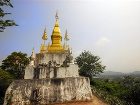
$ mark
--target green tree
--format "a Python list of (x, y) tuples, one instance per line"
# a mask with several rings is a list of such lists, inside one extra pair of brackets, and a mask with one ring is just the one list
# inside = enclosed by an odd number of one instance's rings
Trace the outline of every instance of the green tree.
[(75, 59), (80, 69), (79, 68), (79, 73), (81, 76), (90, 77), (88, 78), (93, 79), (91, 78), (97, 74), (99, 74), (103, 72), (104, 69), (105, 71), (105, 66), (102, 65), (100, 59), (100, 57), (94, 55), (90, 52), (89, 51), (85, 51), (83, 52)]
[(17, 79), (22, 79), (24, 74), (25, 67), (29, 64), (29, 57), (28, 59), (27, 54), (19, 52), (12, 52), (14, 53), (10, 53), (12, 54), (10, 55), (4, 60), (2, 62), (1, 68), (4, 70), (8, 71), (10, 73)]
[(0, 0), (0, 32), (3, 32), (6, 27), (11, 26), (16, 26), (16, 23), (12, 20), (8, 20), (4, 19), (5, 16), (9, 14), (12, 14), (10, 13), (5, 13), (3, 9), (1, 8), (6, 6), (13, 7), (11, 3), (10, 4), (10, 0)]
[(3, 99), (4, 99), (5, 92), (9, 85), (12, 81), (13, 80), (13, 76), (8, 72), (4, 70), (0, 69), (0, 105), (4, 104), (3, 103)]

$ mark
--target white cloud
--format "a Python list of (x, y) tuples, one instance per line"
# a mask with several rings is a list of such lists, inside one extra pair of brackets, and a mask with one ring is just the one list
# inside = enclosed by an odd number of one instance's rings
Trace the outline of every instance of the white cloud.
[(110, 44), (110, 39), (109, 39), (106, 37), (101, 37), (96, 43), (97, 46), (103, 47), (107, 45), (109, 42)]

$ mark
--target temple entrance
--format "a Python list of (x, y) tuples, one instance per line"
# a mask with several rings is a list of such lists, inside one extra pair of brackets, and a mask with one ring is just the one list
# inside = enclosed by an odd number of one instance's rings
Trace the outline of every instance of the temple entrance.
[(31, 101), (31, 105), (39, 105), (39, 89), (34, 89), (31, 94), (30, 101)]

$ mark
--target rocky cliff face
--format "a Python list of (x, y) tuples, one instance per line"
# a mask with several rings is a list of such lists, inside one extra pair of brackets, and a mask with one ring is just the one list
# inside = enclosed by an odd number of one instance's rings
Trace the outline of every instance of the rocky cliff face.
[(12, 83), (9, 87), (6, 92), (4, 104), (5, 105), (9, 104), (10, 105), (45, 105), (53, 103), (62, 103), (72, 101), (88, 101), (92, 100), (92, 93), (91, 91), (89, 79), (84, 77), (71, 77), (67, 78), (58, 78), (46, 79), (22, 80), (17, 80)]

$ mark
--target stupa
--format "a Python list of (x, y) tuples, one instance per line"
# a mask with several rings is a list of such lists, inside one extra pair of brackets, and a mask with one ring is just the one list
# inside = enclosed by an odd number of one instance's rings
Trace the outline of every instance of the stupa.
[(48, 36), (45, 28), (42, 38), (43, 41), (40, 47), (40, 52), (35, 54), (34, 48), (33, 50), (30, 58), (30, 62), (28, 66), (26, 67), (25, 72), (24, 79), (20, 80), (16, 80), (11, 83), (6, 92), (5, 96), (4, 105), (47, 105), (59, 103), (64, 103), (82, 101), (91, 101), (92, 99), (92, 93), (91, 91), (89, 78), (85, 77), (80, 77), (78, 72), (78, 68), (79, 69), (75, 61), (73, 60), (72, 51), (67, 42), (69, 39), (67, 32), (67, 30), (64, 36), (64, 42), (62, 45), (62, 37), (59, 26), (59, 21), (57, 13), (56, 12), (56, 17), (55, 15), (56, 21), (52, 32), (51, 39), (51, 45), (49, 42), (46, 46), (46, 43), (45, 43), (48, 38)]

